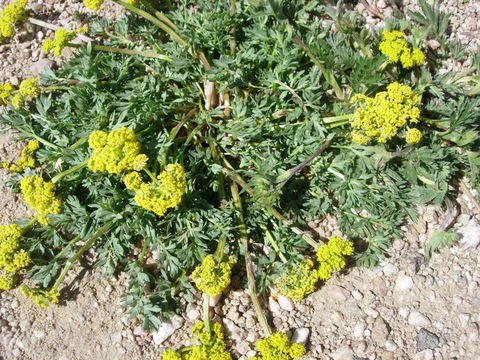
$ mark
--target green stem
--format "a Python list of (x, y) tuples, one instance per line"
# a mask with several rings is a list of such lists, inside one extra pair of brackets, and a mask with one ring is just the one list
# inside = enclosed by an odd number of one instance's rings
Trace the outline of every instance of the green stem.
[(31, 137), (37, 140), (44, 145), (52, 148), (59, 151), (60, 147), (54, 144), (31, 132), (25, 131), (19, 128), (16, 128), (17, 132), (18, 131), (27, 137)]
[(248, 232), (244, 221), (242, 205), (237, 185), (235, 181), (231, 181), (231, 189), (234, 205), (237, 211), (237, 212), (241, 242), (245, 258), (246, 267), (248, 284), (248, 290), (255, 311), (260, 324), (264, 332), (265, 337), (271, 336), (272, 332), (257, 295), (253, 270), (253, 263), (248, 248)]
[(330, 117), (325, 117), (321, 119), (325, 124), (330, 124), (340, 122), (344, 122), (345, 120), (349, 120), (355, 115), (353, 114), (347, 114), (343, 115)]
[[(114, 47), (102, 45), (94, 45), (92, 46), (94, 50), (125, 54), (132, 55), (137, 55), (150, 58), (155, 58), (171, 62), (171, 59), (167, 56), (150, 51), (140, 51), (128, 49), (125, 49)], [(80, 44), (68, 43), (67, 46), (77, 48), (84, 46)]]
[(151, 179), (154, 182), (158, 181), (157, 180), (156, 176), (147, 168), (146, 167), (143, 169)]
[(161, 12), (155, 9), (149, 2), (145, 0), (141, 0), (142, 4), (158, 18), (162, 21), (174, 31), (177, 31), (178, 29), (172, 21), (166, 16)]
[(75, 150), (82, 146), (82, 145), (88, 141), (88, 137), (83, 137), (78, 140), (68, 148), (71, 150)]
[(82, 169), (87, 166), (88, 160), (88, 159), (80, 163), (54, 176), (51, 180), (51, 182), (55, 184), (56, 183), (65, 177), (78, 171), (81, 169)]
[(52, 261), (53, 262), (60, 258), (80, 239), (80, 235), (78, 235), (76, 236), (68, 242), (68, 244), (54, 257)]
[(68, 90), (71, 88), (67, 86), (47, 86), (49, 87), (45, 87), (41, 88), (42, 92), (44, 91), (48, 91), (63, 90)]
[(22, 228), (22, 235), (28, 233), (35, 224), (37, 221), (37, 216), (35, 216), (31, 219), (30, 219), (28, 223), (23, 227)]
[(288, 261), (281, 251), (275, 239), (272, 234), (265, 226), (261, 226), (265, 233), (267, 238), (278, 255), (282, 261), (282, 262), (286, 264)]
[(109, 230), (115, 223), (115, 221), (111, 221), (102, 226), (71, 258), (67, 261), (61, 273), (57, 279), (52, 287), (52, 291), (56, 291), (64, 279), (68, 272), (75, 263), (93, 244), (97, 239)]

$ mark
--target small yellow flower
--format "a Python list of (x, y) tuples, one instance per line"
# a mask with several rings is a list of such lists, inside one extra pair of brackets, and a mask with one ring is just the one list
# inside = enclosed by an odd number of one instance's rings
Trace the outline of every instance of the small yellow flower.
[(55, 194), (55, 185), (52, 183), (44, 181), (42, 177), (33, 175), (33, 176), (24, 177), (20, 182), (20, 188), (26, 202), (42, 216), (44, 217), (43, 222), (48, 221), (46, 219), (46, 215), (60, 213), (62, 202)]
[(408, 145), (409, 144), (415, 144), (419, 142), (422, 138), (422, 132), (416, 128), (411, 128), (407, 130), (405, 138)]
[(8, 273), (3, 274), (3, 276), (0, 272), (0, 290), (8, 290), (12, 289), (15, 285), (16, 284), (16, 280), (15, 276)]
[(338, 237), (332, 237), (328, 242), (328, 244), (325, 244), (319, 247), (317, 251), (317, 257), (320, 264), (318, 271), (321, 279), (325, 280), (329, 279), (332, 275), (334, 270), (339, 271), (345, 267), (346, 263), (345, 256), (352, 255), (354, 251), (353, 244), (351, 241), (345, 241)]
[(0, 105), (7, 105), (8, 103), (8, 99), (11, 95), (12, 97), (13, 92), (15, 89), (12, 84), (8, 83), (4, 83), (6, 84), (0, 84)]
[(315, 285), (319, 278), (318, 271), (314, 267), (313, 260), (307, 259), (291, 269), (276, 280), (275, 285), (280, 292), (296, 301), (299, 301), (316, 289)]
[(89, 27), (87, 26), (83, 27), (82, 27), (75, 30), (76, 33), (79, 34), (84, 34), (88, 33), (89, 29)]
[(101, 6), (104, 2), (106, 0), (84, 0), (84, 3), (87, 8), (94, 10), (99, 10)]
[(11, 99), (11, 103), (13, 107), (18, 108), (23, 104), (24, 100), (24, 96), (19, 93), (16, 93)]
[(27, 298), (31, 298), (34, 303), (41, 307), (46, 308), (48, 307), (50, 303), (58, 303), (60, 294), (56, 289), (47, 290), (36, 288), (31, 288), (24, 284), (20, 286), (20, 292)]
[(11, 165), (7, 162), (2, 163), (2, 167), (9, 168), (9, 171), (13, 173), (20, 172), (24, 170), (28, 167), (35, 167), (35, 159), (34, 155), (36, 151), (39, 147), (39, 142), (36, 140), (30, 140), (26, 146), (22, 149), (20, 158), (16, 162), (16, 164)]
[(134, 171), (129, 173), (123, 177), (123, 181), (126, 187), (131, 190), (136, 190), (140, 189), (143, 183), (142, 177), (141, 176), (138, 172)]
[(24, 96), (29, 96), (34, 97), (39, 95), (40, 91), (39, 87), (37, 86), (38, 80), (37, 78), (27, 78), (20, 83), (19, 88), (19, 92)]
[(6, 5), (2, 12), (0, 10), (0, 38), (2, 37), (7, 38), (13, 36), (14, 32), (14, 27), (15, 23), (21, 19), (25, 11), (25, 7), (29, 0), (16, 0), (15, 2), (10, 4)]
[(301, 344), (294, 344), (290, 345), (287, 335), (281, 332), (276, 332), (269, 337), (265, 339), (258, 340), (256, 343), (256, 347), (258, 351), (263, 355), (257, 359), (268, 360), (285, 360), (296, 359), (302, 357), (306, 352), (305, 347)]
[(230, 284), (231, 270), (234, 264), (234, 259), (229, 259), (229, 261), (222, 261), (220, 262), (215, 259), (213, 255), (209, 255), (202, 260), (202, 264), (196, 267), (192, 275), (193, 280), (198, 289), (211, 296), (220, 295), (228, 286)]
[(68, 31), (62, 28), (60, 28), (55, 31), (54, 40), (49, 39), (45, 40), (42, 46), (43, 51), (46, 53), (53, 49), (54, 56), (60, 56), (62, 51), (68, 44), (71, 41), (76, 37), (75, 31)]
[(400, 62), (404, 68), (410, 68), (414, 66), (422, 64), (425, 60), (425, 54), (419, 49), (411, 50), (410, 44), (404, 39), (405, 34), (399, 31), (384, 31), (382, 34), (382, 41), (379, 46), (380, 52), (388, 57), (388, 62), (393, 63)]

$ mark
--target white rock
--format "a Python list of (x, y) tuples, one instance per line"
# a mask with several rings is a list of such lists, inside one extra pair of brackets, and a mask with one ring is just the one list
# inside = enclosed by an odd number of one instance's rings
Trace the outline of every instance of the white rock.
[(223, 319), (222, 321), (225, 327), (226, 333), (230, 336), (238, 336), (238, 335), (241, 330), (234, 322), (228, 319)]
[(351, 294), (355, 300), (362, 300), (363, 298), (363, 294), (359, 291), (355, 289), (355, 290), (352, 291)]
[(404, 291), (408, 290), (412, 288), (414, 283), (413, 282), (412, 278), (409, 276), (399, 276), (397, 279), (395, 287), (395, 290), (400, 291)]
[(470, 315), (469, 314), (461, 313), (459, 316), (459, 320), (461, 325), (463, 328), (467, 327), (468, 323), (470, 319)]
[(45, 337), (46, 333), (44, 331), (40, 330), (34, 330), (33, 332), (33, 336), (38, 339), (41, 339)]
[(215, 307), (218, 303), (221, 298), (221, 293), (220, 295), (210, 296), (210, 304), (209, 302), (210, 307)]
[(270, 311), (274, 312), (272, 313), (277, 313), (281, 311), (281, 308), (277, 301), (271, 297), (269, 297), (269, 304), (268, 304)]
[(122, 336), (120, 332), (117, 332), (115, 333), (110, 336), (112, 343), (120, 343), (122, 339)]
[(187, 318), (193, 321), (198, 319), (200, 316), (201, 315), (199, 311), (195, 309), (189, 309), (191, 310), (187, 311), (187, 315), (186, 313)]
[(133, 333), (136, 336), (146, 336), (148, 333), (149, 332), (145, 330), (140, 326), (138, 326), (134, 328)]
[(433, 355), (433, 351), (431, 349), (427, 349), (414, 355), (413, 360), (432, 360), (434, 359)]
[(330, 354), (330, 357), (334, 360), (352, 360), (354, 355), (351, 347), (347, 345), (348, 346), (344, 346), (338, 349), (334, 352)]
[(278, 302), (280, 306), (283, 310), (289, 311), (293, 311), (294, 309), (294, 305), (292, 301), (289, 297), (283, 295), (279, 295), (278, 298)]
[(431, 325), (431, 322), (428, 317), (419, 312), (412, 312), (408, 317), (408, 323), (411, 325), (421, 327), (426, 327)]
[(400, 307), (398, 310), (399, 315), (403, 317), (404, 318), (406, 318), (409, 314), (409, 308), (406, 306), (402, 306), (404, 307)]
[(350, 292), (346, 289), (340, 286), (335, 285), (331, 285), (328, 290), (329, 295), (333, 298), (339, 301), (346, 301), (350, 296)]
[(383, 273), (387, 276), (393, 275), (397, 273), (398, 272), (398, 268), (394, 265), (390, 263), (388, 263), (384, 266), (383, 267)]
[(364, 310), (365, 314), (374, 318), (377, 318), (379, 314), (379, 312), (369, 307)]
[(358, 323), (354, 326), (353, 333), (354, 337), (359, 338), (363, 338), (365, 329), (366, 327), (365, 323), (361, 322), (362, 323)]
[(460, 240), (459, 239), (459, 244), (462, 250), (465, 250), (471, 248), (476, 248), (480, 243), (480, 226), (465, 226), (467, 227), (460, 228), (458, 231), (462, 236)]
[(396, 343), (389, 339), (385, 342), (385, 348), (387, 351), (394, 352), (396, 351), (397, 347)]
[(182, 317), (178, 315), (174, 315), (172, 318), (162, 323), (157, 331), (152, 333), (152, 339), (155, 344), (160, 345), (168, 338), (178, 329), (183, 325), (184, 321)]
[(310, 329), (306, 328), (297, 328), (294, 332), (291, 339), (291, 342), (295, 343), (299, 343), (304, 345), (307, 343), (310, 333)]
[(33, 63), (30, 67), (30, 71), (32, 75), (37, 76), (41, 73), (47, 68), (51, 68), (53, 65), (53, 61), (49, 59), (45, 58), (37, 61)]

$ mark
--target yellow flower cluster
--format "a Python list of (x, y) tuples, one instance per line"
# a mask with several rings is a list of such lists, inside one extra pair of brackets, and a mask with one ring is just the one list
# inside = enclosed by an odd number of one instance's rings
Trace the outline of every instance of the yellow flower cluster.
[(299, 301), (316, 289), (315, 285), (319, 278), (318, 272), (314, 267), (313, 260), (307, 259), (293, 268), (276, 280), (275, 285), (280, 292), (296, 301)]
[(149, 158), (145, 155), (140, 153), (140, 144), (137, 140), (134, 131), (125, 127), (121, 127), (108, 133), (103, 131), (95, 131), (90, 134), (88, 141), (90, 147), (94, 150), (88, 161), (88, 167), (94, 172), (106, 171), (112, 174), (118, 174), (125, 170), (141, 170), (146, 164)]
[(0, 165), (4, 168), (8, 168), (10, 172), (17, 173), (15, 172), (20, 172), (24, 170), (28, 167), (35, 167), (35, 159), (34, 155), (36, 151), (39, 147), (39, 142), (36, 140), (30, 140), (26, 146), (22, 149), (20, 158), (16, 162), (16, 164), (11, 164), (7, 162), (2, 162)]
[(302, 357), (306, 352), (305, 347), (301, 344), (295, 343), (291, 345), (287, 336), (287, 335), (281, 332), (276, 332), (269, 337), (265, 339), (258, 340), (256, 343), (256, 349), (260, 352), (262, 356), (249, 358), (252, 360), (285, 360), (296, 359)]
[(192, 277), (198, 289), (211, 296), (219, 295), (227, 288), (230, 283), (231, 274), (231, 270), (235, 262), (235, 258), (231, 257), (226, 261), (217, 261), (213, 255), (209, 255), (203, 259), (202, 264), (195, 268), (194, 272), (192, 273)]
[(414, 49), (412, 52), (410, 45), (404, 38), (404, 33), (397, 31), (382, 31), (382, 41), (379, 46), (380, 52), (388, 57), (388, 62), (393, 63), (400, 61), (404, 68), (410, 68), (414, 66), (422, 64), (425, 60), (425, 54), (419, 49)]
[(351, 125), (354, 129), (352, 136), (352, 141), (362, 144), (375, 140), (381, 143), (385, 143), (396, 135), (401, 129), (409, 124), (418, 123), (420, 118), (420, 110), (418, 106), (420, 103), (420, 96), (412, 91), (410, 87), (406, 85), (402, 85), (397, 82), (387, 85), (387, 91), (377, 93), (374, 98), (368, 97), (362, 94), (357, 94), (352, 98), (352, 102), (360, 104), (350, 121)]
[(350, 241), (345, 241), (338, 237), (332, 237), (328, 242), (328, 244), (320, 246), (317, 252), (317, 257), (320, 264), (318, 271), (320, 279), (326, 280), (330, 278), (334, 270), (339, 271), (344, 268), (346, 264), (345, 257), (347, 255), (352, 255), (354, 251), (353, 247), (353, 243)]
[(48, 307), (50, 303), (58, 303), (59, 301), (60, 294), (57, 290), (53, 289), (49, 290), (44, 290), (36, 288), (31, 288), (23, 284), (19, 289), (22, 294), (27, 298), (32, 298), (32, 301), (39, 306), (44, 308)]
[(197, 337), (200, 344), (188, 348), (188, 351), (180, 353), (173, 350), (168, 350), (163, 353), (162, 360), (232, 360), (231, 356), (226, 349), (226, 345), (224, 339), (224, 335), (222, 325), (219, 323), (213, 323), (211, 332), (204, 331), (204, 322), (197, 322), (192, 329), (192, 333)]
[(40, 93), (40, 89), (37, 84), (39, 80), (36, 78), (27, 78), (20, 83), (18, 90), (14, 88), (13, 84), (7, 83), (0, 85), (0, 105), (7, 105), (9, 100), (12, 105), (16, 108), (20, 107), (27, 98), (32, 98), (38, 96)]
[(99, 10), (101, 6), (104, 2), (106, 0), (84, 0), (84, 3), (87, 8), (94, 10)]
[(6, 5), (3, 11), (0, 11), (0, 37), (7, 38), (13, 36), (14, 32), (14, 24), (19, 20), (20, 20), (25, 10), (25, 6), (26, 6), (29, 0), (16, 0), (15, 2), (10, 4)]
[(60, 28), (55, 31), (54, 40), (50, 39), (45, 40), (42, 46), (43, 51), (46, 53), (50, 52), (53, 49), (54, 56), (60, 56), (64, 47), (68, 46), (68, 43), (73, 40), (76, 36), (76, 31), (68, 31), (62, 28)]
[(135, 191), (135, 200), (137, 204), (143, 208), (153, 212), (162, 217), (169, 208), (173, 208), (180, 204), (183, 195), (186, 189), (186, 180), (184, 168), (179, 164), (175, 163), (166, 165), (165, 170), (160, 173), (154, 181), (147, 183), (143, 182), (142, 178), (138, 172), (132, 172), (124, 176), (123, 180), (127, 188)]
[(409, 144), (415, 144), (419, 142), (422, 138), (422, 132), (416, 128), (411, 128), (409, 129), (408, 129), (405, 135), (405, 139), (408, 145)]
[(48, 220), (47, 215), (52, 214), (57, 214), (61, 211), (62, 201), (55, 196), (55, 185), (52, 183), (44, 181), (42, 177), (34, 175), (32, 176), (24, 177), (20, 182), (20, 188), (26, 202), (39, 213), (38, 221), (44, 225), (48, 224)]
[(29, 254), (24, 250), (20, 248), (20, 243), (19, 241), (22, 235), (22, 230), (20, 226), (13, 224), (8, 225), (0, 225), (0, 290), (7, 290), (12, 288), (15, 284), (16, 272), (28, 266), (31, 261)]

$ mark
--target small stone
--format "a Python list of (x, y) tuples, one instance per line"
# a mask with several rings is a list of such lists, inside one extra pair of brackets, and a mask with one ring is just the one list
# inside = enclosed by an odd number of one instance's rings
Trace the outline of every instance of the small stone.
[(414, 355), (413, 360), (432, 360), (434, 359), (433, 352), (432, 350), (428, 349)]
[(34, 330), (33, 332), (33, 336), (38, 339), (43, 339), (45, 336), (46, 335), (44, 331), (42, 330)]
[(466, 328), (470, 319), (470, 315), (469, 314), (461, 313), (459, 316), (459, 321), (462, 327), (465, 328)]
[(279, 295), (277, 299), (278, 299), (278, 303), (283, 310), (289, 311), (293, 311), (294, 309), (294, 305), (292, 301), (289, 297), (283, 295)]
[(306, 328), (297, 328), (294, 332), (292, 338), (291, 337), (291, 342), (295, 343), (299, 343), (305, 345), (308, 341), (308, 340), (310, 333), (310, 329)]
[(426, 327), (431, 325), (431, 323), (430, 319), (421, 313), (419, 312), (412, 312), (408, 317), (408, 323), (411, 325), (415, 326)]
[(397, 279), (395, 286), (395, 290), (398, 291), (406, 291), (412, 288), (414, 283), (413, 282), (412, 278), (409, 276), (399, 276)]
[(378, 316), (375, 321), (373, 325), (372, 332), (372, 339), (378, 346), (382, 347), (384, 346), (390, 331), (390, 329), (381, 316)]
[(480, 226), (465, 226), (467, 227), (460, 228), (458, 231), (462, 236), (460, 240), (459, 239), (459, 244), (462, 250), (471, 249), (477, 248), (480, 243)]
[(396, 274), (398, 272), (398, 268), (394, 265), (390, 263), (388, 263), (384, 266), (383, 267), (383, 271), (386, 276), (388, 276)]
[(221, 293), (220, 295), (210, 296), (210, 304), (209, 302), (210, 307), (215, 307), (217, 305), (221, 298)]
[(365, 323), (361, 322), (355, 325), (353, 329), (353, 336), (360, 339), (364, 337), (364, 332), (366, 328), (366, 327)]
[(467, 329), (467, 338), (470, 343), (476, 342), (479, 338), (479, 328), (477, 324), (475, 323), (471, 323)]
[(281, 308), (277, 301), (271, 297), (269, 297), (269, 304), (268, 304), (270, 311), (272, 311), (274, 313), (279, 313), (281, 310)]
[(330, 357), (334, 360), (353, 360), (353, 356), (354, 356), (352, 348), (350, 346), (346, 345), (337, 349), (336, 351), (330, 354)]
[(394, 352), (396, 351), (398, 347), (397, 347), (396, 343), (389, 339), (385, 343), (385, 349), (389, 351)]
[(365, 314), (373, 318), (377, 318), (379, 314), (379, 312), (369, 307), (364, 310)]
[(346, 301), (350, 296), (350, 292), (346, 289), (340, 286), (334, 285), (330, 285), (328, 291), (329, 295), (336, 300), (341, 301)]
[(439, 346), (439, 340), (438, 336), (431, 332), (423, 328), (421, 328), (418, 334), (417, 339), (417, 347), (418, 351), (422, 351), (428, 349), (433, 349)]
[(471, 218), (472, 217), (468, 214), (464, 214), (466, 213), (462, 214), (461, 214), (457, 217), (456, 222), (460, 224), (460, 225), (467, 226)]
[(247, 359), (248, 359), (255, 356), (256, 355), (256, 351), (254, 350), (249, 350), (245, 355)]
[(122, 339), (122, 334), (119, 332), (117, 332), (115, 333), (110, 336), (112, 343), (120, 343)]
[(10, 305), (10, 306), (12, 309), (16, 309), (19, 305), (18, 301), (17, 300), (13, 300)]
[(152, 333), (152, 339), (155, 344), (160, 345), (168, 338), (178, 329), (183, 325), (184, 321), (182, 317), (178, 315), (174, 315), (172, 318), (162, 323), (159, 327), (157, 331)]
[(133, 331), (133, 334), (136, 336), (146, 336), (148, 333), (149, 332), (145, 330), (140, 326), (136, 326)]
[(239, 332), (240, 334), (241, 329), (230, 320), (228, 319), (223, 319), (222, 321), (225, 327), (226, 333), (230, 336), (238, 336)]
[(440, 48), (441, 45), (437, 40), (433, 39), (428, 41), (427, 40), (427, 45), (433, 50), (435, 51), (436, 50), (439, 48)]
[(367, 348), (367, 345), (365, 341), (355, 341), (351, 343), (353, 344), (352, 345), (354, 353), (357, 356), (363, 356)]
[(351, 293), (352, 297), (356, 300), (362, 300), (363, 298), (363, 294), (359, 291), (355, 289)]
[(375, 294), (382, 297), (386, 296), (389, 290), (389, 286), (387, 285), (386, 281), (379, 277), (373, 280), (373, 286), (374, 286), (373, 290)]
[(394, 360), (394, 353), (389, 351), (382, 351), (381, 353), (381, 357), (379, 357), (383, 360)]
[(398, 312), (401, 317), (405, 318), (409, 315), (409, 311), (410, 312), (408, 307), (407, 306), (403, 306), (398, 309)]
[(31, 64), (30, 68), (30, 72), (31, 72), (33, 76), (37, 76), (42, 73), (45, 69), (50, 68), (53, 66), (53, 61), (49, 59), (45, 58), (37, 61)]
[(190, 309), (187, 313), (186, 315), (188, 319), (194, 321), (198, 319), (201, 315), (199, 311), (195, 309)]
[(377, 7), (380, 9), (384, 9), (387, 8), (387, 5), (385, 1), (383, 0), (379, 0), (377, 3)]
[(242, 355), (244, 355), (250, 351), (250, 344), (246, 341), (242, 341), (236, 346), (236, 350)]

